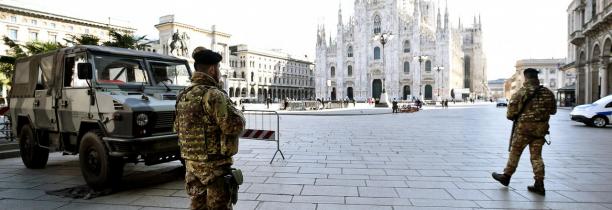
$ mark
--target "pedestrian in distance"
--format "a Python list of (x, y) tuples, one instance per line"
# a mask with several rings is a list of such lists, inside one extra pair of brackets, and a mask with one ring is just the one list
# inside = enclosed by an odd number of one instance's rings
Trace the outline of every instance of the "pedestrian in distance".
[(506, 167), (502, 174), (492, 173), (493, 178), (505, 186), (509, 185), (512, 176), (515, 172), (518, 165), (519, 160), (524, 149), (529, 145), (530, 157), (535, 181), (534, 185), (528, 187), (528, 191), (544, 196), (545, 192), (544, 184), (545, 168), (542, 156), (542, 150), (543, 146), (546, 142), (545, 136), (549, 133), (549, 123), (550, 115), (555, 115), (557, 109), (553, 92), (546, 88), (540, 85), (538, 78), (538, 71), (529, 67), (524, 72), (525, 81), (523, 87), (514, 94), (511, 99), (507, 109), (507, 119), (514, 121), (510, 145), (510, 153)]
[(396, 99), (394, 98), (392, 102), (392, 109), (393, 113), (398, 113), (398, 103)]
[(181, 157), (185, 160), (186, 176), (185, 174), (186, 191), (191, 200), (190, 209), (212, 209), (229, 210), (237, 201), (238, 187), (241, 183), (242, 177), (240, 172), (232, 168), (233, 160), (232, 156), (238, 152), (238, 146), (239, 134), (244, 130), (245, 120), (241, 111), (237, 110), (231, 103), (228, 95), (219, 84), (221, 74), (219, 68), (219, 63), (222, 59), (222, 55), (198, 46), (193, 52), (194, 66), (195, 71), (191, 79), (191, 85), (184, 89), (177, 98), (176, 109), (176, 117), (174, 128), (178, 135)]

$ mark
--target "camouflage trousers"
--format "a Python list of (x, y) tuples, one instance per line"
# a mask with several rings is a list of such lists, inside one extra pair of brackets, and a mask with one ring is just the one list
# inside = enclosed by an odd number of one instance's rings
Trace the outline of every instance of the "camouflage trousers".
[(206, 173), (199, 173), (196, 169), (195, 171), (189, 170), (189, 166), (185, 178), (187, 194), (190, 196), (191, 202), (190, 208), (193, 210), (232, 210), (230, 185), (229, 185), (222, 176), (213, 176), (214, 178), (209, 178), (212, 176), (205, 176)]
[(543, 181), (545, 174), (545, 168), (544, 163), (542, 157), (542, 149), (545, 142), (544, 137), (535, 137), (524, 135), (525, 134), (514, 133), (510, 152), (506, 168), (504, 170), (504, 174), (512, 176), (515, 172), (517, 167), (522, 153), (525, 148), (529, 145), (530, 157), (534, 175), (534, 179), (537, 181)]

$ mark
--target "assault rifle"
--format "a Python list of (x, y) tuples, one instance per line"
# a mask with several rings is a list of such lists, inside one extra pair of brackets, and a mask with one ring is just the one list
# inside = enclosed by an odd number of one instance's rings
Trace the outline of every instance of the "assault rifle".
[(534, 92), (534, 93), (529, 96), (528, 97), (523, 103), (519, 110), (519, 111), (516, 116), (512, 121), (513, 121), (513, 124), (510, 137), (509, 142), (508, 152), (512, 151), (511, 150), (513, 140), (513, 136), (515, 131), (518, 120), (524, 111), (526, 106), (529, 104), (532, 99), (536, 97), (538, 93), (543, 87), (544, 86), (539, 86)]

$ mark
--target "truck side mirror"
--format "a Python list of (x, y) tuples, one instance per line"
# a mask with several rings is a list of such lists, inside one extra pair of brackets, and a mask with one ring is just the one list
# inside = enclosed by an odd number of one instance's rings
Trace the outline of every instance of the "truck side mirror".
[(89, 63), (78, 63), (77, 68), (78, 74), (78, 78), (84, 80), (90, 80), (93, 78), (93, 74), (92, 65)]

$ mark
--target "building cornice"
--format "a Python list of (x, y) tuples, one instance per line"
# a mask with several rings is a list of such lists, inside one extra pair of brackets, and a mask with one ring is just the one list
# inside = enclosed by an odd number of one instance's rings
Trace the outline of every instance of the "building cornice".
[(81, 19), (60, 15), (29, 9), (8, 5), (4, 4), (0, 4), (0, 11), (18, 14), (26, 16), (35, 17), (53, 20), (88, 26), (102, 28), (110, 28), (121, 31), (133, 33), (137, 30), (134, 28), (103, 23), (99, 22)]
[(209, 29), (204, 29), (191, 25), (178, 22), (163, 22), (165, 23), (161, 23), (154, 26), (157, 28), (162, 27), (168, 25), (174, 25), (190, 29), (196, 31), (196, 32), (213, 34), (213, 33), (217, 35), (224, 36), (230, 38), (231, 36), (231, 34), (225, 33), (226, 32), (207, 30)]

